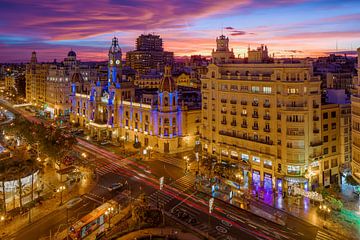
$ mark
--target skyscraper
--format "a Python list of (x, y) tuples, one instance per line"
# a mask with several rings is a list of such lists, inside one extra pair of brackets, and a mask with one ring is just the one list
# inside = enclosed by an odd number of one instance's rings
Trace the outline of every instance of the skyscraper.
[(164, 71), (164, 65), (173, 65), (174, 59), (173, 52), (168, 52), (163, 50), (162, 40), (159, 35), (148, 34), (146, 35), (142, 35), (137, 38), (136, 43), (136, 50), (127, 52), (126, 57), (126, 65), (137, 71), (140, 74), (144, 74), (148, 73), (151, 69), (155, 69), (162, 72)]

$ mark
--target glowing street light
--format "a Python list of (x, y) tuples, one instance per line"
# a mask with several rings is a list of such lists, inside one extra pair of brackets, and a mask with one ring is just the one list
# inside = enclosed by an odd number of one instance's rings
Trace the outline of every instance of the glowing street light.
[(185, 174), (188, 170), (189, 157), (188, 156), (184, 156), (183, 158), (186, 162)]
[(109, 229), (111, 226), (111, 221), (110, 223), (111, 219), (111, 216), (114, 211), (114, 208), (113, 207), (109, 207), (107, 210), (106, 212), (105, 210), (105, 215), (107, 215), (109, 220)]
[(55, 191), (58, 193), (60, 193), (60, 199), (61, 197), (60, 205), (64, 204), (63, 203), (63, 192), (66, 188), (66, 187), (62, 185), (63, 186), (61, 186)]

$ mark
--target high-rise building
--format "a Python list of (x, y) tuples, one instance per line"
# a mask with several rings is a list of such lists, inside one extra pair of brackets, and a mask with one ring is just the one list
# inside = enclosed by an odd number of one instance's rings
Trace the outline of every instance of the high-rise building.
[(351, 109), (352, 137), (352, 159), (351, 163), (352, 169), (352, 175), (356, 181), (360, 183), (360, 59), (360, 48), (357, 49), (358, 56), (357, 73), (357, 77), (354, 77), (354, 89), (355, 87), (353, 94), (351, 98)]
[(173, 52), (168, 52), (163, 50), (162, 41), (159, 35), (147, 34), (149, 35), (140, 35), (136, 41), (136, 50), (127, 52), (126, 57), (126, 65), (137, 71), (140, 74), (147, 74), (151, 69), (155, 69), (162, 72), (164, 71), (164, 65), (172, 65), (174, 62), (174, 57)]
[(145, 35), (143, 34), (137, 38), (136, 43), (136, 50), (141, 51), (163, 51), (163, 44), (162, 40), (159, 35), (155, 35), (149, 34)]
[(49, 66), (48, 64), (39, 64), (37, 61), (36, 52), (32, 52), (32, 55), (30, 63), (26, 65), (26, 71), (25, 75), (26, 81), (26, 100), (30, 103), (41, 106), (45, 103), (46, 93), (46, 79), (48, 74)]
[[(228, 47), (224, 44), (225, 55), (221, 56), (214, 52), (213, 58), (218, 59), (208, 66), (208, 73), (201, 78), (202, 86), (202, 124), (201, 135), (204, 155), (217, 160), (221, 164), (229, 166), (228, 179), (239, 183), (241, 175), (244, 182), (269, 189), (276, 188), (287, 192), (287, 186), (298, 185), (308, 188), (311, 181), (308, 173), (310, 164), (321, 154), (322, 138), (320, 117), (321, 113), (321, 103), (320, 78), (313, 76), (312, 63), (305, 61), (277, 61), (270, 59), (265, 53), (265, 48), (260, 48), (262, 60), (256, 57), (256, 61), (250, 63), (244, 59), (239, 59), (232, 61), (227, 61)], [(226, 43), (228, 38), (220, 37)]]

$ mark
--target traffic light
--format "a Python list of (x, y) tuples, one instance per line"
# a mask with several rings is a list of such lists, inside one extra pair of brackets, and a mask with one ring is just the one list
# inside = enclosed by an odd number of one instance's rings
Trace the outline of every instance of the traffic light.
[(281, 164), (279, 162), (278, 167), (278, 173), (282, 172), (281, 171)]

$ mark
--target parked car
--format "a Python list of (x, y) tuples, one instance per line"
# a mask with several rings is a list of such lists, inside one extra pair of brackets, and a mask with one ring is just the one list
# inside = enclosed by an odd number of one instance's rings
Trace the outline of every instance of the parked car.
[(104, 141), (99, 144), (103, 145), (108, 145), (110, 143), (108, 141)]

